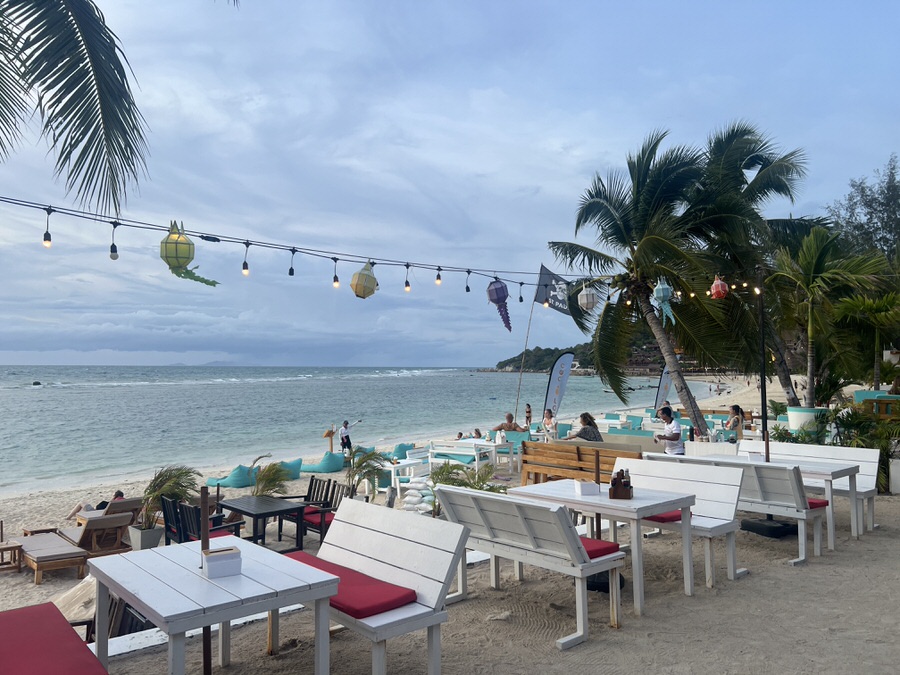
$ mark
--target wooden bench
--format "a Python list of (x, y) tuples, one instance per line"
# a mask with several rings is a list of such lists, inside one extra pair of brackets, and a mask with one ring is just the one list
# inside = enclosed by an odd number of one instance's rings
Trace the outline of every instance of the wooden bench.
[[(811, 461), (829, 463), (859, 464), (859, 472), (856, 476), (857, 522), (864, 523), (863, 527), (870, 531), (877, 527), (874, 521), (875, 498), (877, 494), (877, 481), (879, 458), (879, 449), (776, 442), (770, 442), (770, 460), (796, 462)], [(764, 454), (764, 442), (745, 440), (740, 442), (739, 451)], [(809, 489), (826, 494), (826, 499), (831, 500), (833, 495), (827, 494), (825, 481), (812, 479), (804, 479), (804, 485)], [(840, 478), (833, 482), (832, 493), (844, 496), (849, 496), (849, 478)]]
[(331, 619), (372, 641), (372, 671), (374, 675), (386, 674), (386, 640), (420, 629), (427, 629), (428, 674), (439, 675), (441, 665), (440, 624), (448, 619), (445, 600), (459, 561), (463, 559), (468, 529), (457, 524), (372, 505), (352, 499), (344, 499), (339, 506), (316, 557), (302, 552), (288, 553), (288, 557), (312, 565), (341, 577), (337, 595), (331, 598)]
[[(469, 531), (467, 547), (490, 554), (491, 559), (490, 582), (492, 588), (499, 589), (499, 559), (505, 558), (515, 561), (516, 579), (523, 580), (523, 563), (573, 576), (575, 582), (576, 632), (556, 641), (557, 648), (563, 650), (585, 641), (588, 637), (587, 576), (608, 570), (610, 595), (610, 625), (619, 627), (618, 614), (620, 605), (619, 574), (625, 556), (617, 543), (579, 537), (564, 505), (545, 504), (511, 496), (437, 484), (435, 491), (449, 520), (464, 525)], [(458, 576), (458, 592), (451, 598), (464, 599), (467, 593), (466, 561), (460, 560)]]
[(750, 464), (736, 460), (714, 460), (704, 457), (693, 457), (652, 453), (645, 456), (647, 460), (656, 461), (677, 462), (698, 466), (721, 466), (741, 468), (743, 473), (737, 509), (743, 511), (792, 518), (798, 521), (798, 537), (799, 557), (788, 562), (792, 565), (807, 563), (807, 521), (813, 521), (814, 556), (820, 556), (822, 547), (822, 521), (827, 505), (827, 500), (807, 499), (799, 469), (795, 466), (760, 464)]
[[(725, 535), (726, 541), (727, 576), (730, 581), (749, 574), (747, 569), (736, 569), (736, 533), (741, 523), (735, 518), (743, 473), (739, 468), (728, 467), (673, 464), (623, 458), (616, 461), (615, 470), (628, 470), (634, 490), (645, 489), (694, 494), (696, 498), (695, 504), (691, 509), (691, 528), (693, 536), (704, 538), (706, 586), (713, 589), (715, 581), (715, 573), (712, 543), (713, 537)], [(663, 529), (681, 530), (681, 510), (645, 519), (643, 523)]]
[(36, 605), (0, 612), (0, 635), (4, 636), (0, 642), (0, 672), (12, 674), (18, 673), (30, 675), (106, 675), (106, 670), (68, 622), (57, 607), (50, 602)]
[(609, 483), (611, 474), (618, 458), (641, 459), (641, 452), (606, 448), (600, 443), (578, 443), (566, 442), (546, 443), (524, 441), (522, 445), (522, 485), (545, 482), (550, 479), (569, 478), (592, 481), (598, 483)]

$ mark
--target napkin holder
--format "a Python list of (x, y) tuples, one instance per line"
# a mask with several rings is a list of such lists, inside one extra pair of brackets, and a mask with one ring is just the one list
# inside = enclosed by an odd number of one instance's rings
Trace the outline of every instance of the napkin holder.
[(600, 486), (596, 483), (589, 481), (575, 481), (575, 491), (578, 496), (594, 496), (600, 494)]
[(210, 579), (228, 576), (240, 575), (241, 571), (241, 556), (240, 549), (236, 547), (226, 547), (222, 548), (212, 549), (201, 552), (202, 564), (202, 572), (205, 577)]
[(633, 489), (630, 483), (630, 477), (626, 479), (624, 472), (620, 470), (617, 474), (614, 474), (611, 478), (609, 490), (609, 499), (633, 499)]

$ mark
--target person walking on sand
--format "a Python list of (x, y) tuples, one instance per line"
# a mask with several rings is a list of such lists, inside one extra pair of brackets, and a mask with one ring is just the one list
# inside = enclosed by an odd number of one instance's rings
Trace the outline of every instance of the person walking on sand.
[(340, 437), (340, 448), (348, 454), (352, 452), (352, 443), (350, 437), (350, 428), (363, 421), (361, 419), (351, 424), (346, 420), (344, 420), (339, 433)]
[(681, 434), (681, 427), (677, 419), (673, 417), (671, 408), (667, 406), (663, 406), (659, 412), (661, 418), (664, 423), (663, 433), (654, 435), (654, 444), (662, 440), (665, 444), (665, 450), (666, 454), (675, 455), (685, 455), (685, 449)]

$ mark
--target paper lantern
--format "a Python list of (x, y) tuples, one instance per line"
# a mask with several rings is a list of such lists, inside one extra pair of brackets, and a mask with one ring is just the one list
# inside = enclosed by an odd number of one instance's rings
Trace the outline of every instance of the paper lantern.
[(360, 270), (353, 274), (350, 284), (351, 288), (357, 297), (364, 299), (372, 295), (379, 288), (377, 280), (372, 271), (372, 263), (368, 261)]
[(592, 288), (584, 286), (582, 291), (578, 294), (578, 303), (580, 308), (585, 312), (590, 312), (599, 304), (600, 299), (596, 291)]
[(169, 233), (162, 241), (160, 245), (160, 256), (173, 272), (174, 271), (186, 269), (194, 257), (194, 245), (190, 238), (185, 235), (183, 225), (180, 229), (177, 222), (173, 220), (170, 226)]
[(710, 294), (713, 299), (721, 299), (727, 296), (729, 286), (716, 275), (715, 279), (710, 289)]
[(511, 331), (511, 324), (506, 301), (509, 296), (508, 290), (506, 284), (497, 278), (488, 285), (487, 292), (488, 298), (491, 303), (495, 304), (503, 322), (508, 331)]
[(665, 279), (660, 279), (654, 290), (653, 294), (659, 305), (663, 325), (664, 327), (667, 319), (671, 321), (674, 326), (675, 322), (674, 315), (672, 311), (670, 301), (673, 295), (673, 289), (668, 284)]

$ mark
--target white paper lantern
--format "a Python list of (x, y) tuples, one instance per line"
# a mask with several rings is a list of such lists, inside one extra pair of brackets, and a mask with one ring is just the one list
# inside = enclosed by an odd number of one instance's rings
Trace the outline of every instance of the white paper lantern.
[(584, 287), (578, 296), (578, 303), (581, 309), (585, 312), (590, 312), (599, 304), (600, 300), (599, 296), (593, 288), (588, 287)]

